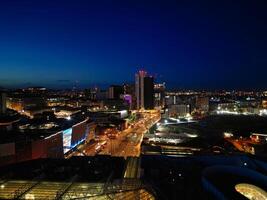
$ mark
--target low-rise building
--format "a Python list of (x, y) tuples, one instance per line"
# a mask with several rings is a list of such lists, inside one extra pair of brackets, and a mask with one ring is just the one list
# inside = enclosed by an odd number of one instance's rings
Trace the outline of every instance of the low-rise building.
[(169, 106), (169, 117), (185, 117), (189, 115), (190, 113), (190, 106), (185, 104), (179, 104), (177, 105), (173, 105)]
[(15, 127), (11, 130), (6, 130), (1, 132), (0, 145), (0, 162), (2, 165), (6, 164), (35, 159), (40, 158), (63, 158), (65, 154), (66, 154), (78, 145), (86, 141), (90, 142), (89, 141), (94, 138), (95, 124), (88, 118), (77, 115), (72, 117), (71, 119), (58, 119), (56, 118), (52, 120), (50, 119), (24, 119), (17, 123)]

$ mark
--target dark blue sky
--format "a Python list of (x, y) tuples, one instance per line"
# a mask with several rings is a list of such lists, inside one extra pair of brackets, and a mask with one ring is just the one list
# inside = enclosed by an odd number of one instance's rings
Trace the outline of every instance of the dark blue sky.
[(156, 76), (158, 81), (166, 81), (168, 88), (232, 88), (267, 88), (267, 21), (266, 6), (264, 1), (227, 0), (221, 1), (192, 1), (188, 0), (178, 1), (164, 0), (160, 1), (138, 0), (97, 0), (93, 1), (81, 0), (52, 0), (48, 1), (34, 0), (2, 0), (0, 4), (0, 86), (9, 87), (24, 87), (30, 85), (41, 85), (51, 87), (65, 87), (72, 86), (76, 81), (81, 88), (96, 84), (101, 85), (134, 81), (134, 73), (139, 69), (144, 69)]

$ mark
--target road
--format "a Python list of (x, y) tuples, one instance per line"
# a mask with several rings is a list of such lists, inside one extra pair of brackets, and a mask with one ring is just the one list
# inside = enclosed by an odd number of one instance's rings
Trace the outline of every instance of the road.
[[(148, 131), (148, 129), (160, 120), (160, 113), (156, 111), (151, 112), (144, 112), (140, 113), (141, 118), (134, 123), (133, 122), (132, 126), (124, 130), (119, 132), (117, 137), (115, 139), (111, 139), (105, 136), (101, 140), (90, 144), (86, 144), (82, 146), (76, 151), (69, 155), (68, 158), (72, 156), (94, 156), (97, 154), (104, 155), (108, 155), (120, 157), (139, 157), (141, 153), (141, 145), (143, 138), (144, 134)], [(105, 141), (106, 145), (100, 145)]]
[(109, 155), (123, 157), (139, 157), (141, 152), (141, 145), (143, 138), (144, 134), (147, 132), (150, 127), (159, 121), (160, 117), (160, 113), (142, 113), (143, 117), (139, 120), (131, 127), (123, 131), (119, 132), (118, 137), (115, 139), (109, 139), (107, 142), (109, 143), (104, 148), (99, 154), (104, 155)]

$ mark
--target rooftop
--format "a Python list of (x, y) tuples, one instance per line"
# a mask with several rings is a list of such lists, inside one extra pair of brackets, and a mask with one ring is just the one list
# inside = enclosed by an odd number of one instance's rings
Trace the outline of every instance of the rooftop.
[(11, 130), (1, 130), (1, 132), (0, 143), (4, 143), (29, 140), (36, 140), (41, 139), (56, 133), (57, 132), (68, 129), (69, 128), (76, 124), (88, 119), (80, 113), (79, 113), (75, 115), (74, 115), (67, 119), (64, 118), (46, 117), (30, 119), (24, 117), (18, 122), (17, 122), (15, 127)]
[(130, 180), (122, 179), (125, 162), (123, 158), (117, 158), (106, 156), (98, 156), (94, 157), (74, 157), (67, 160), (43, 159), (26, 162), (1, 168), (0, 177), (0, 199), (11, 199), (81, 199), (89, 198), (92, 199), (134, 199), (138, 196), (141, 199), (154, 199), (153, 196), (139, 180)]

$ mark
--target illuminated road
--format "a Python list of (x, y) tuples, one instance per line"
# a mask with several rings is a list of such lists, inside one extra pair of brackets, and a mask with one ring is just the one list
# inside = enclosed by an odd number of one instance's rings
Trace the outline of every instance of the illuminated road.
[[(156, 111), (151, 111), (149, 112), (145, 112), (139, 113), (141, 116), (141, 118), (135, 122), (132, 126), (118, 133), (118, 135), (115, 139), (111, 139), (106, 136), (102, 137), (101, 141), (97, 141), (92, 144), (86, 144), (81, 146), (74, 152), (67, 157), (68, 159), (72, 156), (94, 156), (97, 154), (104, 155), (108, 155), (120, 157), (139, 157), (141, 153), (141, 145), (143, 138), (144, 134), (148, 131), (148, 129), (160, 120), (160, 113)], [(105, 145), (101, 145), (104, 141)]]
[(141, 145), (143, 138), (144, 134), (148, 131), (148, 129), (160, 120), (160, 115), (157, 111), (153, 113), (142, 113), (142, 118), (135, 123), (132, 128), (129, 128), (119, 133), (117, 138), (115, 139), (111, 139), (107, 141), (109, 143), (105, 147), (99, 154), (104, 155), (109, 155), (123, 157), (139, 157), (141, 152)]

